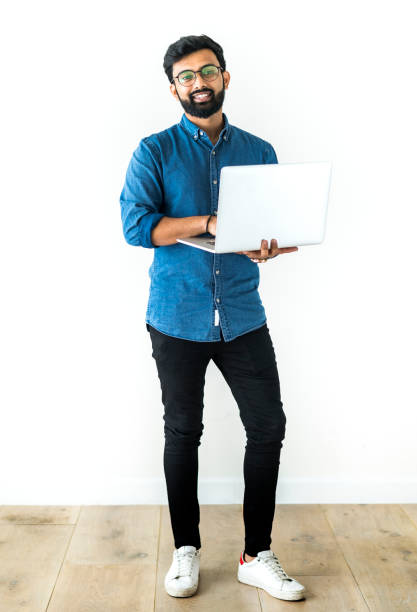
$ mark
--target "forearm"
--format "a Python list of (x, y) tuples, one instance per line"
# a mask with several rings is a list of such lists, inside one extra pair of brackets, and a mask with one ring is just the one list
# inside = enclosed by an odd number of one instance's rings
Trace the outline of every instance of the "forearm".
[(180, 218), (174, 218), (165, 216), (161, 218), (157, 225), (153, 229), (151, 233), (151, 239), (153, 244), (157, 246), (164, 246), (176, 244), (176, 238), (185, 238), (202, 234), (206, 232), (206, 226), (209, 215), (205, 215), (201, 216), (192, 216)]

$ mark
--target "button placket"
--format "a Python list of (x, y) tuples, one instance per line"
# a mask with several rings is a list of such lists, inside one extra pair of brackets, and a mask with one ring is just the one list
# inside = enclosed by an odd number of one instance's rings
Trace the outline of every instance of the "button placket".
[[(211, 190), (211, 208), (213, 215), (217, 215), (217, 210), (218, 188), (216, 187), (218, 183), (218, 174), (216, 160), (216, 149), (221, 141), (220, 141), (214, 145), (209, 158), (210, 166)], [(214, 257), (213, 266), (215, 271), (214, 286), (214, 295), (216, 304), (220, 304), (220, 298), (215, 296), (218, 294), (219, 288), (218, 281), (220, 281), (219, 254), (214, 253)], [(215, 313), (219, 309), (215, 308)], [(217, 209), (214, 209), (215, 205)]]
[[(210, 176), (212, 185), (217, 185), (217, 167), (215, 159), (215, 146), (211, 152), (209, 166), (210, 164)], [(213, 211), (217, 200), (217, 188), (211, 188), (211, 210)], [(216, 215), (217, 211), (211, 213)]]

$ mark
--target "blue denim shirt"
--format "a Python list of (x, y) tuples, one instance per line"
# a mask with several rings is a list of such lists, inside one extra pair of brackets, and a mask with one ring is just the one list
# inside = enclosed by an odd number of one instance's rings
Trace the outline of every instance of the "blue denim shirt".
[(224, 127), (214, 146), (205, 131), (189, 120), (183, 112), (181, 121), (162, 131), (143, 138), (134, 152), (127, 169), (125, 181), (120, 197), (123, 234), (128, 244), (154, 249), (153, 261), (149, 269), (150, 289), (145, 321), (163, 333), (182, 339), (213, 342), (220, 340), (220, 325), (225, 341), (230, 341), (239, 336), (266, 324), (265, 311), (258, 291), (259, 281), (259, 266), (246, 255), (234, 253), (216, 254), (180, 243), (164, 246), (154, 245), (151, 240), (151, 231), (163, 216), (176, 217), (216, 214), (218, 201), (220, 170), (224, 166), (278, 163), (273, 146), (265, 140), (230, 124), (223, 112)]

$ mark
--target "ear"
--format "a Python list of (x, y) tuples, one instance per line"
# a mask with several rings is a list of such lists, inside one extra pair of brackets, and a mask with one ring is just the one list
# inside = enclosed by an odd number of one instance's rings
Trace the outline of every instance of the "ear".
[(229, 72), (225, 70), (223, 73), (224, 85), (225, 89), (227, 89), (230, 81), (230, 74)]
[(173, 83), (171, 83), (170, 86), (170, 90), (174, 98), (178, 99), (178, 94), (176, 90), (175, 84)]

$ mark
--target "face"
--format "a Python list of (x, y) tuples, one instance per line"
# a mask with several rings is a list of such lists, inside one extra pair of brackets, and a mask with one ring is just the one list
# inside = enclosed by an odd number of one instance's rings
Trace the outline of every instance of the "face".
[[(196, 76), (196, 79), (190, 86), (186, 87), (180, 84), (177, 78), (170, 86), (171, 92), (180, 102), (185, 112), (193, 116), (203, 118), (207, 118), (220, 110), (224, 102), (225, 92), (230, 80), (230, 74), (226, 71), (219, 71), (215, 80), (209, 81), (205, 81), (199, 72)], [(186, 56), (179, 61), (173, 64), (173, 77), (178, 75), (182, 70), (191, 69), (195, 71), (200, 69), (207, 64), (220, 65), (214, 52), (209, 49), (202, 49)], [(209, 98), (201, 101), (196, 96), (196, 94), (205, 92), (209, 94)]]

